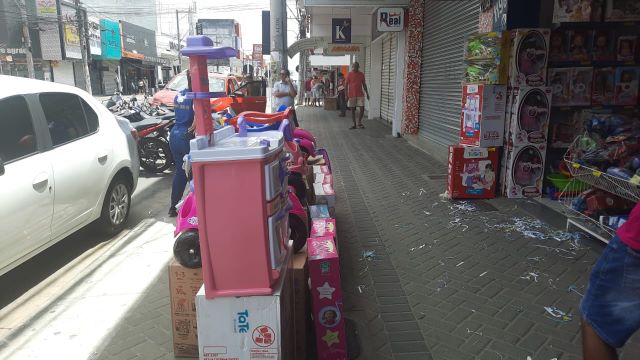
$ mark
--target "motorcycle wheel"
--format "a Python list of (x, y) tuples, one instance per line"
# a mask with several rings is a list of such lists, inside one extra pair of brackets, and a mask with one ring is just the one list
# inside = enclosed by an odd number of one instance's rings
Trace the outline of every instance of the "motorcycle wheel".
[(144, 137), (139, 140), (138, 149), (140, 160), (140, 165), (144, 170), (155, 173), (161, 173), (168, 169), (173, 162), (170, 148), (168, 143), (157, 138), (149, 137)]
[(194, 269), (202, 267), (202, 261), (199, 242), (199, 235), (197, 231), (193, 230), (189, 230), (179, 235), (175, 240), (173, 249), (174, 257), (179, 264), (187, 268)]
[(304, 247), (309, 236), (309, 232), (304, 222), (301, 218), (294, 214), (289, 214), (289, 227), (291, 231), (291, 240), (293, 240), (293, 249), (294, 253), (297, 253)]

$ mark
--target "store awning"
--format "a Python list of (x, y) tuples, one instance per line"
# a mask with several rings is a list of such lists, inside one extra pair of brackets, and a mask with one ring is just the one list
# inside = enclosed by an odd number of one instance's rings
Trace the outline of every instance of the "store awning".
[(301, 51), (313, 49), (324, 48), (328, 43), (328, 39), (324, 37), (312, 37), (310, 38), (300, 39), (294, 43), (287, 49), (287, 53), (289, 58), (293, 58), (296, 54), (301, 52)]

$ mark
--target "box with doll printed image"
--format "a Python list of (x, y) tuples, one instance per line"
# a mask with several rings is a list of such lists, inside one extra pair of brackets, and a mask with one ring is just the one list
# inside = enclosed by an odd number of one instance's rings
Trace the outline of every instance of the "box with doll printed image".
[(571, 87), (571, 93), (569, 105), (577, 106), (588, 105), (592, 104), (591, 103), (593, 68), (591, 67), (572, 68)]
[(512, 46), (511, 50), (510, 73), (509, 79), (510, 85), (515, 87), (528, 86), (541, 86), (546, 84), (546, 75), (548, 57), (550, 29), (516, 29), (511, 31)]
[(616, 59), (615, 52), (615, 39), (613, 31), (601, 30), (593, 30), (591, 33), (591, 59), (594, 61), (612, 61)]
[(560, 62), (567, 61), (568, 51), (568, 39), (564, 31), (560, 29), (556, 29), (550, 33), (549, 58), (549, 62)]
[(587, 22), (592, 21), (592, 11), (597, 9), (600, 5), (598, 0), (555, 0), (554, 4), (553, 23), (570, 22)]
[(600, 106), (613, 105), (615, 97), (615, 76), (616, 72), (614, 68), (610, 67), (605, 68), (598, 68), (594, 69), (591, 103), (595, 106)]
[(633, 62), (635, 57), (636, 50), (637, 44), (637, 36), (633, 35), (619, 35), (617, 38), (616, 57), (618, 61), (627, 62)]
[(620, 67), (616, 69), (615, 101), (614, 101), (615, 105), (621, 105), (632, 106), (637, 104), (638, 100), (638, 89), (640, 74), (640, 67)]
[(549, 84), (552, 90), (552, 106), (568, 106), (570, 103), (571, 88), (572, 68), (550, 68), (548, 74)]
[(572, 61), (582, 62), (586, 62), (590, 61), (591, 46), (589, 32), (581, 30), (573, 30), (568, 32), (567, 30), (566, 35), (568, 39), (568, 47), (567, 60)]
[(640, 2), (636, 0), (607, 0), (606, 4), (605, 15), (605, 21), (640, 21)]

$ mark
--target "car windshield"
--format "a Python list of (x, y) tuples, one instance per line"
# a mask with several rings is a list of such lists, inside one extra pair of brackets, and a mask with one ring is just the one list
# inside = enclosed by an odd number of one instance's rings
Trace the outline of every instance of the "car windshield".
[[(167, 82), (166, 88), (173, 91), (181, 91), (187, 88), (188, 83), (187, 78), (185, 74), (180, 74), (176, 76), (168, 83)], [(209, 92), (225, 92), (225, 84), (224, 79), (216, 78), (209, 76)]]

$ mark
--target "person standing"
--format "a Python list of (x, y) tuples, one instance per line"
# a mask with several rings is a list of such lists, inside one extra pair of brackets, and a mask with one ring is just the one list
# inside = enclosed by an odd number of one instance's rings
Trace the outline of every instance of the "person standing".
[(616, 348), (621, 348), (634, 333), (640, 329), (640, 203), (637, 203), (625, 223), (619, 227), (615, 235), (610, 241), (592, 270), (589, 280), (588, 288), (580, 306), (582, 317), (582, 337), (583, 359), (588, 360), (613, 360), (618, 359)]
[(294, 100), (297, 94), (296, 87), (292, 83), (290, 79), (290, 73), (288, 69), (282, 69), (280, 72), (280, 80), (275, 83), (272, 90), (272, 95), (276, 98), (274, 103), (276, 110), (283, 105), (287, 107), (294, 107)]
[[(352, 71), (348, 73), (346, 81), (347, 106), (352, 109), (352, 116), (353, 124), (349, 129), (354, 129), (358, 128), (363, 129), (365, 128), (362, 122), (364, 114), (365, 99), (364, 96), (369, 100), (369, 96), (364, 73), (359, 71), (359, 62), (354, 62), (352, 66)], [(360, 107), (360, 111), (357, 123), (356, 121), (356, 107)]]
[(337, 88), (338, 94), (337, 98), (338, 106), (340, 113), (339, 117), (345, 117), (346, 115), (346, 107), (345, 82), (344, 76), (342, 73), (338, 73), (338, 86)]
[(183, 168), (184, 158), (189, 152), (190, 148), (189, 143), (190, 142), (189, 131), (193, 124), (194, 117), (193, 100), (185, 97), (186, 93), (191, 91), (191, 80), (189, 72), (187, 72), (187, 79), (188, 83), (187, 88), (181, 91), (175, 96), (174, 101), (175, 123), (170, 133), (170, 147), (175, 164), (175, 172), (172, 185), (171, 198), (171, 202), (168, 214), (171, 218), (177, 216), (176, 206), (181, 199), (188, 181), (187, 176)]
[(305, 106), (309, 106), (311, 103), (311, 101), (312, 79), (310, 78), (305, 81), (305, 98), (304, 100)]

